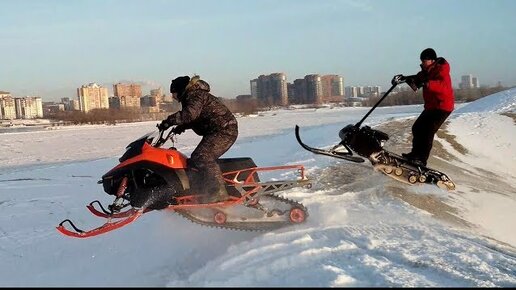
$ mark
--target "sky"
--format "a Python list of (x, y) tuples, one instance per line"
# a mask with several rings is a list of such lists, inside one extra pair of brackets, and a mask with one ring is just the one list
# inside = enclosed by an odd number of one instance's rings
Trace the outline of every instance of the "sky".
[(167, 91), (171, 79), (178, 76), (198, 74), (211, 84), (212, 92), (218, 96), (230, 98), (250, 93), (249, 81), (262, 74), (284, 72), (289, 82), (309, 74), (338, 74), (344, 77), (344, 85), (376, 85), (387, 87), (393, 74), (413, 74), (419, 70), (419, 54), (425, 48), (432, 47), (450, 62), (453, 83), (457, 88), (461, 75), (472, 74), (478, 77), (481, 85), (495, 85), (498, 81), (507, 86), (516, 85), (516, 58), (512, 57), (516, 46), (516, 17), (516, 2), (509, 0), (492, 0), (421, 1), (403, 0), (381, 1), (331, 0), (245, 0), (199, 0), (194, 3), (175, 0), (81, 0), (71, 1), (49, 0), (0, 0), (0, 90), (10, 92), (15, 96), (39, 96), (46, 100), (58, 100), (62, 97), (76, 97), (76, 89), (84, 84), (95, 82), (107, 86), (111, 93), (113, 83), (129, 81), (144, 84), (143, 92), (148, 93), (150, 89), (161, 86)]
[[(96, 286), (200, 287), (204, 286), (283, 287), (516, 287), (516, 195), (516, 167), (514, 119), (501, 114), (516, 111), (516, 87), (466, 104), (458, 104), (445, 129), (468, 153), (459, 152), (449, 139), (435, 138), (448, 154), (433, 153), (428, 166), (446, 173), (457, 185), (457, 190), (449, 192), (430, 185), (410, 186), (393, 180), (373, 170), (369, 163), (357, 164), (314, 154), (302, 149), (295, 140), (294, 124), (300, 125), (302, 139), (309, 144), (323, 149), (337, 143), (339, 129), (360, 119), (369, 108), (336, 107), (272, 110), (237, 118), (240, 133), (236, 142), (224, 157), (250, 156), (259, 167), (299, 164), (304, 165), (306, 176), (314, 182), (312, 188), (294, 188), (281, 192), (282, 196), (302, 203), (308, 210), (309, 216), (305, 223), (266, 232), (233, 231), (206, 227), (191, 222), (172, 212), (149, 212), (133, 223), (110, 233), (86, 239), (74, 239), (57, 233), (55, 226), (68, 217), (84, 230), (98, 226), (104, 222), (88, 212), (84, 205), (95, 199), (107, 204), (113, 201), (96, 181), (117, 163), (126, 145), (142, 135), (155, 129), (155, 122), (108, 125), (73, 126), (26, 132), (1, 133), (0, 160), (0, 287)], [(377, 108), (363, 124), (375, 127), (391, 122), (409, 122), (405, 127), (393, 126), (385, 130), (391, 137), (384, 147), (399, 153), (410, 137), (410, 125), (423, 108), (419, 105)], [(188, 156), (200, 139), (189, 130), (176, 138), (175, 147)]]

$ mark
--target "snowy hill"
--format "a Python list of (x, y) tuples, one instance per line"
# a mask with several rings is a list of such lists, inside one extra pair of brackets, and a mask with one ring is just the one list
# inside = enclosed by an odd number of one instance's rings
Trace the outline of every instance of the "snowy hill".
[(455, 114), (466, 113), (470, 112), (475, 113), (489, 112), (500, 113), (514, 112), (516, 109), (516, 101), (514, 96), (516, 95), (516, 88), (511, 88), (511, 89), (499, 92), (485, 97), (468, 104), (468, 105), (459, 109), (455, 111)]
[[(401, 184), (373, 171), (369, 164), (353, 164), (310, 153), (301, 149), (294, 137), (294, 125), (300, 125), (305, 142), (318, 147), (330, 146), (338, 141), (338, 130), (348, 124), (357, 122), (369, 108), (333, 108), (266, 111), (260, 116), (239, 118), (240, 137), (225, 157), (251, 156), (259, 166), (303, 164), (314, 183), (313, 189), (292, 189), (282, 195), (305, 204), (310, 215), (306, 223), (265, 233), (241, 232), (209, 228), (194, 224), (171, 212), (151, 212), (133, 224), (107, 235), (78, 240), (60, 235), (54, 228), (62, 219), (71, 218), (84, 228), (97, 226), (102, 222), (87, 212), (85, 205), (95, 199), (108, 203), (112, 201), (96, 182), (104, 173), (117, 164), (117, 159), (129, 142), (154, 129), (155, 122), (109, 126), (86, 126), (45, 131), (3, 134), (0, 155), (0, 260), (0, 286), (265, 286), (452, 287), (516, 287), (516, 180), (514, 119), (500, 113), (514, 111), (516, 93), (515, 89), (495, 94), (461, 106), (451, 116), (429, 165), (444, 171), (458, 184), (456, 192), (445, 192), (430, 186), (413, 187)], [(421, 110), (421, 106), (377, 108), (368, 119), (368, 125), (403, 124), (388, 131), (399, 146), (406, 146), (411, 123)], [(180, 136), (176, 147), (189, 154), (200, 139), (188, 131)]]

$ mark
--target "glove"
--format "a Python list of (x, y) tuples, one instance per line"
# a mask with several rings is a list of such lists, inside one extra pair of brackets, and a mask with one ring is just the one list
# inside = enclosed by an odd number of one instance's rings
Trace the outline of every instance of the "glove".
[(164, 131), (166, 130), (173, 125), (175, 125), (175, 122), (173, 122), (173, 118), (171, 117), (174, 115), (170, 115), (167, 119), (164, 120), (158, 125), (157, 126), (160, 131)]
[(426, 74), (425, 74), (421, 72), (416, 75), (407, 76), (406, 79), (406, 83), (415, 91), (420, 88), (423, 87), (428, 80)]
[(180, 125), (176, 126), (176, 127), (172, 129), (172, 132), (177, 135), (179, 135), (183, 133), (184, 133), (187, 128), (183, 125)]
[(393, 86), (396, 85), (403, 83), (406, 81), (406, 77), (401, 74), (397, 74), (399, 75), (395, 75), (391, 81), (391, 83)]
[(160, 124), (157, 125), (157, 127), (160, 131), (164, 131), (168, 129), (171, 125), (169, 124), (167, 120), (163, 120)]

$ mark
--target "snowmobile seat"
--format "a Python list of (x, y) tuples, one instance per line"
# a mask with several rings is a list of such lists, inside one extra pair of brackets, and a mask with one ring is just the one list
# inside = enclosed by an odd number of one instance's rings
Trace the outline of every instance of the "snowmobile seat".
[[(242, 157), (238, 158), (221, 158), (217, 160), (217, 162), (223, 173), (228, 172), (251, 168), (257, 167), (254, 161), (249, 157)], [(226, 186), (228, 193), (233, 196), (240, 196), (240, 192), (232, 186)], [(249, 172), (244, 172), (239, 175), (239, 180), (245, 180), (249, 176)], [(255, 182), (259, 182), (259, 178), (256, 172), (253, 177)]]
[[(220, 167), (222, 172), (227, 172), (245, 169), (257, 167), (254, 161), (249, 157), (240, 157), (238, 158), (221, 158), (217, 160), (217, 162)], [(249, 172), (246, 172), (240, 175), (240, 179), (244, 179), (248, 177)], [(257, 173), (255, 173), (254, 178), (255, 182), (259, 182), (259, 178)]]

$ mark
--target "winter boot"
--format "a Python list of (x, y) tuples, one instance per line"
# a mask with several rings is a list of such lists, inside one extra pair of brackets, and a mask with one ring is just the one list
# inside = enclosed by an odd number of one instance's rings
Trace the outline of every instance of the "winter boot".
[(408, 153), (402, 153), (401, 155), (405, 158), (409, 160), (413, 160), (414, 158), (414, 154), (413, 156), (412, 152)]
[(210, 176), (206, 178), (205, 183), (206, 187), (205, 188), (205, 194), (202, 202), (208, 203), (212, 203), (221, 202), (229, 199), (229, 195), (226, 189), (224, 179), (223, 181), (222, 176)]
[(426, 167), (426, 161), (424, 161), (420, 158), (416, 156), (411, 152), (409, 153), (402, 153), (402, 156), (408, 160), (409, 160), (413, 163), (418, 166), (422, 166)]
[(418, 158), (415, 158), (413, 161), (415, 165), (426, 167), (427, 166), (427, 162), (422, 160)]
[(229, 199), (229, 195), (224, 185), (218, 189), (214, 189), (214, 191), (206, 194), (201, 202), (206, 203), (215, 203), (225, 201)]

